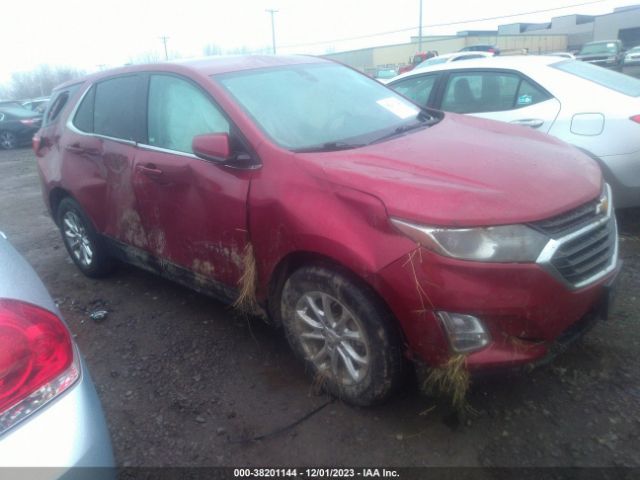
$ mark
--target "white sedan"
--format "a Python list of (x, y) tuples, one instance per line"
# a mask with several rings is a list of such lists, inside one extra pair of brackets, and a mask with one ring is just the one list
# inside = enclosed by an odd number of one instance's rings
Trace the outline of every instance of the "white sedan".
[(579, 148), (596, 160), (602, 168), (606, 180), (613, 186), (615, 206), (619, 208), (640, 206), (640, 80), (584, 62), (548, 56), (499, 57), (466, 61), (458, 63), (449, 63), (416, 69), (393, 79), (387, 85), (422, 106), (523, 125), (545, 132)]

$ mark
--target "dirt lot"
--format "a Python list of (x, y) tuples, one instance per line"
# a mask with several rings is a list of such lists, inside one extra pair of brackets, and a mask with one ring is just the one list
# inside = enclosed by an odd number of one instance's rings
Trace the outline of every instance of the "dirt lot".
[[(292, 465), (358, 465), (411, 466), (433, 465), (500, 466), (640, 466), (640, 314), (640, 210), (624, 211), (621, 220), (621, 254), (625, 262), (617, 303), (610, 322), (599, 324), (591, 333), (551, 365), (519, 377), (475, 383), (469, 399), (479, 415), (460, 425), (446, 404), (418, 395), (414, 381), (383, 407), (355, 409), (335, 401), (292, 428), (256, 441), (248, 440), (278, 430), (328, 402), (328, 398), (314, 393), (301, 367), (289, 351), (281, 333), (257, 321), (236, 316), (228, 307), (150, 274), (124, 266), (108, 279), (96, 281), (83, 277), (68, 258), (56, 228), (44, 209), (34, 157), (29, 149), (0, 153), (0, 228), (31, 262), (60, 306), (88, 362), (107, 415), (118, 464), (128, 466), (193, 465), (277, 466)], [(99, 323), (90, 319), (87, 313), (97, 308), (109, 310), (108, 317)]]

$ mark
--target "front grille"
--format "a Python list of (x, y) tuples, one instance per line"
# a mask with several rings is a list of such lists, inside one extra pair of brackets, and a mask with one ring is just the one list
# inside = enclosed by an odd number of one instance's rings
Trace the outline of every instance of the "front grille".
[(567, 235), (587, 225), (604, 216), (604, 213), (600, 214), (596, 214), (596, 207), (601, 199), (596, 199), (575, 209), (557, 216), (530, 224), (534, 228), (546, 234), (552, 238), (556, 238)]
[(615, 220), (611, 217), (608, 221), (560, 245), (550, 262), (564, 279), (572, 285), (579, 285), (588, 280), (609, 267), (615, 254), (617, 238)]

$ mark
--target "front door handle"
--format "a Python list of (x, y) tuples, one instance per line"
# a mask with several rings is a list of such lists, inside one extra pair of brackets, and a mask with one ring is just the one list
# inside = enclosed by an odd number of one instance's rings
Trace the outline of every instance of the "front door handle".
[(541, 127), (544, 123), (544, 120), (540, 119), (519, 119), (517, 120), (513, 120), (511, 123), (519, 125), (526, 126), (532, 128), (537, 128)]

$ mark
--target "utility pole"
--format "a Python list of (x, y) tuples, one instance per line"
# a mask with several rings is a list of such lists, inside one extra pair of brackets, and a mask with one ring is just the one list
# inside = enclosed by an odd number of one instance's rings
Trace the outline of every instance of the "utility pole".
[(275, 56), (276, 52), (275, 28), (274, 15), (274, 14), (279, 12), (275, 9), (266, 9), (265, 11), (269, 13), (270, 13), (271, 17), (272, 39), (272, 45), (273, 53)]
[(418, 52), (422, 52), (422, 28), (423, 22), (422, 24), (423, 10), (423, 0), (419, 0), (419, 36), (418, 34), (419, 40), (419, 45)]
[(167, 46), (167, 42), (169, 38), (168, 36), (160, 36), (159, 38), (161, 39), (164, 45), (165, 59), (166, 60), (168, 60), (168, 53)]

